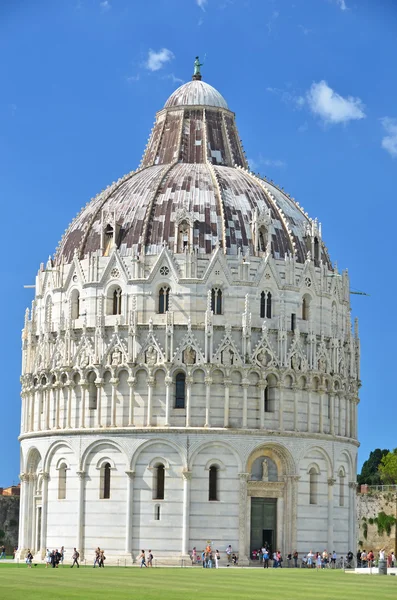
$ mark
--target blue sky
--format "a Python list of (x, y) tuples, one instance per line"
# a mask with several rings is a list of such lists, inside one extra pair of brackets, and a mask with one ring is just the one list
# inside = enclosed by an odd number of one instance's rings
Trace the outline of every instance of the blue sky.
[(18, 435), (20, 414), (20, 337), (24, 312), (34, 296), (23, 284), (32, 284), (39, 265), (53, 253), (62, 233), (82, 205), (103, 188), (138, 165), (156, 113), (177, 85), (190, 79), (195, 55), (205, 58), (204, 79), (221, 91), (236, 114), (240, 135), (253, 168), (280, 184), (323, 224), (323, 235), (333, 260), (350, 272), (352, 287), (370, 293), (370, 297), (352, 296), (353, 315), (359, 316), (362, 347), (362, 381), (359, 427), (361, 463), (373, 447), (396, 447), (396, 389), (392, 375), (395, 368), (396, 310), (395, 247), (397, 156), (397, 3), (389, 0), (149, 0), (2, 0), (0, 4), (0, 186), (3, 217), (0, 310), (3, 333), (0, 354), (3, 373), (0, 401), (0, 486), (16, 482), (19, 471)]

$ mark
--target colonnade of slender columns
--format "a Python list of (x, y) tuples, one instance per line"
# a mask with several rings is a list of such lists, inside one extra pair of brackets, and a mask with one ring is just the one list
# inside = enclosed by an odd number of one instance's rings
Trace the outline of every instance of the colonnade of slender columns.
[[(110, 419), (103, 422), (103, 403), (104, 381), (98, 378), (95, 382), (97, 392), (95, 410), (91, 412), (89, 401), (89, 385), (86, 381), (50, 384), (22, 392), (22, 409), (21, 428), (23, 434), (32, 431), (47, 431), (53, 429), (95, 428), (126, 426), (135, 426), (135, 409), (136, 378), (131, 376), (128, 380), (128, 419), (123, 415), (123, 423), (118, 422), (117, 407), (117, 399), (119, 379), (115, 377), (110, 379), (111, 388), (110, 407)], [(310, 433), (326, 433), (343, 437), (353, 438), (357, 437), (357, 398), (350, 395), (345, 396), (338, 392), (328, 392), (321, 387), (315, 393), (308, 387), (293, 387), (293, 422), (287, 428), (297, 432), (304, 430)], [(241, 412), (241, 428), (248, 428), (251, 384), (248, 379), (243, 379), (240, 384), (242, 393)], [(194, 378), (189, 374), (185, 381), (185, 427), (192, 427), (193, 389)], [(257, 385), (259, 398), (258, 409), (258, 429), (264, 429), (268, 426), (265, 408), (265, 391), (268, 385), (267, 381), (261, 379)], [(168, 373), (165, 378), (165, 412), (164, 427), (172, 427), (171, 416), (174, 380)], [(153, 398), (156, 381), (153, 375), (149, 375), (147, 382), (147, 400), (144, 426), (153, 427)], [(205, 410), (202, 427), (211, 428), (211, 388), (214, 383), (208, 372), (204, 380), (205, 388)], [(285, 392), (289, 389), (278, 383), (278, 396), (275, 410), (278, 411), (278, 430), (285, 431)], [(230, 427), (231, 379), (227, 378), (224, 382), (223, 415), (223, 427)], [(299, 409), (306, 405), (306, 425), (300, 422)], [(318, 419), (314, 420), (313, 405), (318, 401)], [(80, 395), (77, 397), (74, 391), (76, 385), (80, 385)]]

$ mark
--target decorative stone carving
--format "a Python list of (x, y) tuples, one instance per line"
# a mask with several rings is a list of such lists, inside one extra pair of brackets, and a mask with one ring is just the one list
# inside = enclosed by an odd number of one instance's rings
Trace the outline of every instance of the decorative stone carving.
[(150, 366), (155, 366), (157, 362), (157, 352), (153, 346), (149, 346), (146, 352), (146, 363)]
[(121, 364), (122, 360), (122, 354), (118, 346), (113, 351), (111, 356), (112, 358), (111, 362), (112, 366), (117, 366)]
[(188, 365), (192, 365), (195, 364), (196, 360), (196, 353), (194, 349), (190, 346), (188, 346), (184, 351), (184, 363)]
[(268, 480), (268, 463), (265, 457), (262, 463), (262, 480), (263, 482), (267, 482)]

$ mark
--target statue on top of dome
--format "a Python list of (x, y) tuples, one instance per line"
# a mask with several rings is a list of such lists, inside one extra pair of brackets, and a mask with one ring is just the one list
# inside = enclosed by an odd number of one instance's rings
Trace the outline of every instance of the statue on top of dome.
[(199, 57), (197, 55), (194, 62), (194, 68), (193, 79), (200, 80), (201, 80), (201, 74), (200, 67), (203, 66), (204, 63), (200, 63)]

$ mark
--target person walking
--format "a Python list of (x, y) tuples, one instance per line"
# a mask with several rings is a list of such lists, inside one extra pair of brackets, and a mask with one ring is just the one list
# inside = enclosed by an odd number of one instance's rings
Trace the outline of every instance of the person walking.
[(231, 544), (229, 544), (226, 550), (227, 560), (227, 567), (229, 567), (231, 562), (232, 551), (232, 547)]
[(220, 556), (219, 550), (216, 550), (215, 553), (215, 568), (217, 569), (219, 568), (219, 564)]
[(147, 562), (147, 566), (149, 567), (153, 567), (153, 558), (154, 558), (151, 550), (149, 549)]
[(298, 566), (298, 555), (299, 557), (297, 550), (295, 550), (292, 556), (293, 558), (294, 564), (294, 568), (297, 568)]
[(51, 564), (52, 560), (51, 559), (51, 554), (52, 554), (50, 550), (48, 549), (46, 549), (46, 553), (45, 560), (46, 565), (45, 568), (48, 568)]
[(5, 559), (6, 557), (6, 550), (4, 545), (2, 545), (0, 549), (0, 559)]
[(64, 546), (62, 546), (60, 552), (60, 563), (63, 565), (64, 560), (65, 552)]
[(26, 558), (26, 563), (29, 569), (30, 567), (31, 569), (32, 565), (33, 556), (30, 550), (29, 548), (28, 551)]
[(145, 551), (143, 550), (141, 550), (140, 559), (140, 568), (144, 567), (147, 568), (145, 553)]
[(80, 555), (76, 548), (75, 549), (74, 547), (72, 556), (73, 562), (71, 566), (72, 569), (75, 564), (76, 564), (77, 568), (79, 568), (79, 564), (78, 560)]
[(312, 568), (313, 566), (313, 561), (314, 555), (311, 549), (310, 551), (307, 555), (307, 564), (308, 568)]
[(100, 550), (99, 546), (95, 551), (95, 557), (93, 567), (94, 569), (97, 563), (99, 567)]
[(104, 563), (106, 559), (105, 554), (104, 556), (104, 551), (103, 548), (100, 552), (99, 559), (99, 567), (105, 568), (104, 567)]
[(197, 552), (196, 547), (193, 547), (192, 554), (192, 563), (195, 564), (197, 563)]

